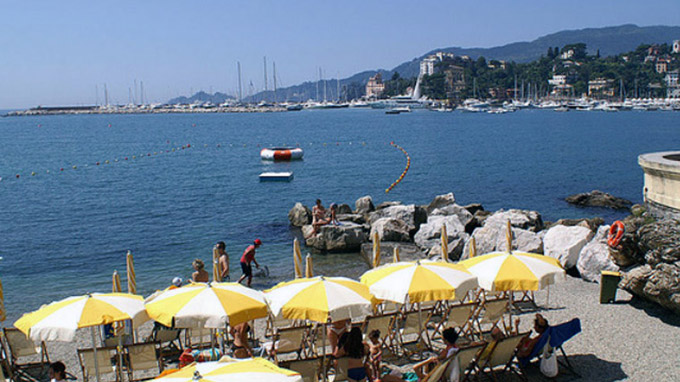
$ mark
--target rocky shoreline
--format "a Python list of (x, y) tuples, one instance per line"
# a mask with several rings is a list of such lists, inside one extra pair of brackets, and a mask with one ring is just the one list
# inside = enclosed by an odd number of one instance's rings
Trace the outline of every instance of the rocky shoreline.
[(300, 228), (305, 239), (305, 245), (314, 252), (360, 252), (369, 266), (372, 260), (372, 241), (377, 233), (381, 246), (381, 263), (392, 262), (392, 252), (395, 247), (399, 248), (401, 259), (406, 260), (442, 258), (441, 240), (442, 226), (446, 226), (449, 260), (458, 261), (469, 257), (473, 241), (478, 254), (507, 250), (506, 235), (508, 221), (511, 227), (513, 238), (513, 250), (543, 254), (558, 259), (570, 274), (591, 282), (599, 282), (601, 271), (620, 271), (623, 277), (619, 286), (635, 295), (654, 302), (680, 314), (680, 225), (676, 220), (664, 219), (658, 220), (647, 213), (643, 206), (635, 205), (630, 208), (631, 214), (623, 220), (625, 232), (620, 243), (614, 249), (607, 244), (610, 228), (601, 218), (579, 219), (561, 219), (555, 222), (544, 222), (540, 213), (536, 211), (514, 209), (494, 211), (486, 211), (481, 204), (458, 205), (453, 193), (437, 196), (427, 205), (407, 205), (397, 201), (384, 202), (376, 206), (369, 195), (356, 200), (354, 210), (347, 204), (339, 205), (337, 217), (340, 223), (321, 226), (318, 233), (312, 236), (312, 210), (301, 203), (296, 203), (288, 214), (291, 225)]

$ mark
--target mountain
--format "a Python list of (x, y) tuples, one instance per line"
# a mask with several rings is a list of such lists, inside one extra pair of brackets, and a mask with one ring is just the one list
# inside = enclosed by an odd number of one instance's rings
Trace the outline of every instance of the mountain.
[(213, 94), (210, 94), (203, 91), (200, 91), (189, 97), (182, 96), (169, 100), (166, 104), (192, 104), (196, 102), (204, 103), (206, 102), (210, 102), (217, 105), (223, 103), (227, 100), (233, 100), (234, 97), (223, 93), (217, 92)]
[[(388, 79), (397, 71), (401, 77), (410, 78), (418, 75), (420, 61), (428, 55), (438, 51), (450, 52), (459, 55), (467, 55), (474, 59), (483, 56), (488, 60), (492, 59), (524, 63), (533, 61), (546, 54), (549, 47), (561, 47), (574, 43), (586, 43), (589, 54), (594, 54), (599, 50), (601, 56), (610, 56), (635, 50), (640, 44), (671, 44), (673, 40), (680, 39), (680, 26), (654, 26), (640, 27), (630, 24), (619, 26), (562, 31), (537, 38), (529, 42), (518, 42), (491, 48), (474, 48), (452, 47), (432, 50), (422, 56), (403, 63), (390, 70), (381, 69), (364, 71), (339, 81), (342, 98), (356, 98), (363, 93), (363, 88), (370, 77), (380, 72), (384, 79)], [(280, 102), (285, 101), (304, 101), (310, 99), (323, 100), (324, 81), (311, 81), (285, 88), (277, 89), (276, 100)], [(337, 79), (325, 80), (327, 100), (337, 99)], [(251, 102), (258, 102), (262, 100), (274, 101), (273, 91), (258, 93), (244, 100)]]

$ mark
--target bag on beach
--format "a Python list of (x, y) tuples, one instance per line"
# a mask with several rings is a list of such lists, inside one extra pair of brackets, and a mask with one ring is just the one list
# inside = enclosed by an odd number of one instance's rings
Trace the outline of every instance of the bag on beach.
[(540, 370), (543, 375), (547, 377), (552, 378), (557, 376), (559, 371), (555, 349), (546, 344), (544, 348), (540, 363)]

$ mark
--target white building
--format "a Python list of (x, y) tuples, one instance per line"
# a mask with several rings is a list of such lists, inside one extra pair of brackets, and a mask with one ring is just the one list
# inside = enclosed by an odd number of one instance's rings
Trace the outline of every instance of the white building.
[(423, 59), (420, 64), (420, 69), (419, 76), (430, 75), (434, 74), (435, 70), (435, 64), (442, 61), (446, 59), (452, 59), (456, 56), (452, 53), (449, 53), (440, 51), (430, 55)]
[(549, 79), (548, 81), (550, 85), (555, 86), (561, 86), (566, 85), (566, 75), (553, 75), (552, 79)]
[(673, 43), (672, 48), (672, 52), (675, 53), (680, 53), (680, 40), (674, 40)]
[(675, 71), (670, 71), (666, 73), (666, 75), (664, 79), (666, 83), (667, 89), (667, 98), (680, 98), (679, 70), (673, 70)]

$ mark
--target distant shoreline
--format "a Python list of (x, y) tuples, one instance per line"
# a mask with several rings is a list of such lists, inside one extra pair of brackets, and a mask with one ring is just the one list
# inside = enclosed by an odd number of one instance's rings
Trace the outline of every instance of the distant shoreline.
[(202, 107), (170, 108), (120, 107), (75, 106), (73, 107), (40, 107), (16, 111), (11, 111), (1, 116), (6, 117), (39, 116), (54, 115), (96, 115), (103, 114), (107, 115), (116, 114), (179, 114), (232, 113), (255, 113), (284, 112), (288, 110), (284, 107), (276, 106), (247, 106), (213, 107), (206, 108)]

